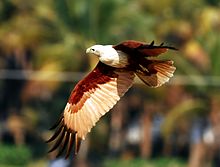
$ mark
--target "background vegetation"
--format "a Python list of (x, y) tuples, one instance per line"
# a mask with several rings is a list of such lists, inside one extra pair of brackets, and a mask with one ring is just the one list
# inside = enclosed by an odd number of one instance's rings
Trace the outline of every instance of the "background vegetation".
[[(0, 143), (0, 166), (16, 165), (29, 166), (52, 166), (59, 163), (71, 166), (156, 166), (179, 166), (202, 167), (217, 166), (220, 162), (220, 94), (220, 4), (219, 0), (187, 0), (183, 1), (173, 0), (162, 0), (158, 1), (148, 0), (51, 0), (31, 0), (27, 1), (19, 0), (0, 0)], [(174, 77), (169, 84), (157, 89), (150, 89), (137, 82), (116, 107), (101, 120), (83, 143), (81, 151), (78, 157), (67, 160), (55, 159), (53, 154), (46, 154), (47, 146), (44, 142), (52, 133), (48, 130), (62, 112), (71, 90), (74, 86), (88, 71), (92, 69), (97, 61), (85, 55), (85, 49), (94, 44), (115, 44), (128, 39), (140, 40), (149, 43), (153, 40), (158, 44), (164, 42), (169, 45), (179, 48), (178, 52), (169, 51), (165, 56), (174, 60), (177, 67)]]

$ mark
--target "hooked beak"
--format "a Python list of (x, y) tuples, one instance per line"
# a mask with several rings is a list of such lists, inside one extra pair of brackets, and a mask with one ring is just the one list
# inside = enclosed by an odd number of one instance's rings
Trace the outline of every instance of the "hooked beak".
[(86, 51), (86, 54), (89, 54), (91, 49), (92, 48), (88, 48)]

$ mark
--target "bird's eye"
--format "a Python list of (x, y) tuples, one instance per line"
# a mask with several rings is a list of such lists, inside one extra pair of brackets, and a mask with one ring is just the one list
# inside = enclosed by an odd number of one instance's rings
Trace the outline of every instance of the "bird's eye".
[(91, 50), (94, 52), (96, 50), (92, 48)]

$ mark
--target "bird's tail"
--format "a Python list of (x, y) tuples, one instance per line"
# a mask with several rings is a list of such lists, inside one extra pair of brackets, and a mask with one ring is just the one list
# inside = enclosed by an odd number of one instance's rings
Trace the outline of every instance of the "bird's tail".
[(174, 71), (175, 73), (176, 68), (173, 64), (173, 61), (169, 60), (150, 60), (144, 59), (144, 61), (140, 62), (138, 67), (135, 73), (144, 83), (151, 87), (158, 87), (169, 81), (169, 80), (173, 75)]

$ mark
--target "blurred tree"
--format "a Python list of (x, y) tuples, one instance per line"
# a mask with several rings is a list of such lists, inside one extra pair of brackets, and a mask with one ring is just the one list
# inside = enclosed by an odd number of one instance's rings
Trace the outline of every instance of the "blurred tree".
[[(219, 31), (220, 23), (219, 0), (199, 0), (191, 1), (163, 0), (158, 3), (151, 0), (142, 0), (138, 1), (130, 0), (51, 0), (44, 1), (34, 0), (25, 1), (21, 0), (1, 0), (0, 5), (0, 68), (12, 70), (39, 70), (40, 73), (34, 76), (37, 80), (28, 80), (23, 72), (19, 73), (20, 76), (16, 76), (27, 80), (16, 80), (7, 79), (0, 82), (0, 89), (1, 113), (18, 110), (27, 121), (27, 132), (33, 125), (33, 134), (35, 127), (45, 131), (45, 126), (49, 126), (64, 107), (68, 94), (73, 87), (73, 83), (63, 83), (52, 81), (43, 81), (44, 79), (57, 78), (54, 74), (43, 73), (46, 71), (84, 71), (88, 70), (89, 63), (93, 65), (89, 58), (85, 56), (84, 49), (88, 46), (95, 43), (113, 44), (123, 40), (132, 39), (140, 40), (148, 42), (154, 40), (158, 43), (164, 41), (179, 48), (178, 56), (172, 56), (178, 68), (176, 74), (184, 75), (194, 86), (182, 86), (179, 88), (168, 88), (168, 95), (170, 96), (165, 97), (166, 91), (154, 91), (153, 95), (157, 96), (157, 102), (164, 101), (169, 104), (162, 103), (157, 106), (167, 105), (165, 114), (161, 111), (166, 117), (163, 128), (165, 136), (170, 136), (175, 129), (182, 128), (182, 133), (187, 133), (184, 129), (186, 122), (190, 124), (194, 121), (195, 111), (203, 110), (211, 110), (212, 115), (218, 116), (217, 106), (214, 102), (219, 91), (218, 84), (219, 71), (220, 39)], [(152, 142), (150, 126), (153, 126), (152, 122), (154, 115), (150, 112), (154, 106), (147, 105), (148, 112), (144, 111), (142, 123), (142, 128), (145, 129), (144, 138), (140, 147), (143, 157), (149, 157), (151, 148), (150, 143)], [(122, 129), (122, 125), (116, 122), (123, 119), (121, 110), (118, 116), (115, 112), (112, 116), (112, 133), (117, 135), (118, 141), (122, 140), (116, 131)], [(207, 103), (207, 99), (214, 103), (209, 109), (209, 105), (204, 106), (199, 103), (200, 101)], [(116, 141), (113, 150), (121, 147)], [(216, 121), (210, 119), (213, 124), (217, 127)], [(216, 76), (217, 79), (210, 79), (209, 76)], [(112, 134), (110, 143), (114, 143)], [(179, 84), (184, 84), (182, 80)], [(146, 89), (147, 94), (150, 89)], [(118, 110), (123, 107), (118, 106)], [(168, 142), (168, 147), (171, 147)], [(209, 87), (213, 85), (216, 87)], [(208, 115), (207, 112), (204, 117)]]

